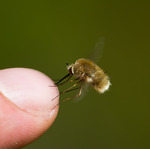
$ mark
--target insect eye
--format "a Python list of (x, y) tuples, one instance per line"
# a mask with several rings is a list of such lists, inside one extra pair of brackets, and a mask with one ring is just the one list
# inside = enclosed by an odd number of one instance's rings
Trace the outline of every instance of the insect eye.
[(69, 72), (72, 76), (73, 75), (72, 71), (72, 67), (69, 68)]

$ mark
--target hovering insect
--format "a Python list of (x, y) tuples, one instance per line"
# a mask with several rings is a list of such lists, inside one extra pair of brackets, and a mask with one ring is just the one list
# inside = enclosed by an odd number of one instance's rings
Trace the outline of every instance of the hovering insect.
[[(79, 89), (79, 93), (76, 95), (72, 97), (66, 99), (61, 102), (63, 102), (70, 99), (74, 97), (77, 97), (81, 95), (84, 84), (86, 83), (92, 86), (96, 91), (100, 93), (104, 93), (105, 91), (109, 89), (109, 87), (111, 84), (109, 78), (109, 77), (100, 67), (90, 60), (82, 58), (80, 59), (79, 59), (73, 64), (67, 65), (67, 69), (69, 73), (64, 77), (57, 82), (56, 84), (57, 86), (62, 85), (69, 82), (77, 81), (76, 83), (64, 91), (59, 94), (61, 94), (77, 89)], [(75, 87), (80, 84), (82, 85), (76, 89)], [(73, 76), (76, 78), (71, 80), (70, 79)], [(61, 82), (66, 79), (68, 79), (65, 82), (61, 83)]]
[(102, 93), (109, 89), (110, 83), (109, 78), (107, 74), (97, 65), (90, 60), (82, 58), (80, 59), (79, 59), (74, 63), (76, 64), (72, 64), (67, 67), (68, 70), (70, 75), (72, 75), (79, 79), (81, 82), (85, 82), (88, 83), (94, 87), (94, 89), (100, 93)]

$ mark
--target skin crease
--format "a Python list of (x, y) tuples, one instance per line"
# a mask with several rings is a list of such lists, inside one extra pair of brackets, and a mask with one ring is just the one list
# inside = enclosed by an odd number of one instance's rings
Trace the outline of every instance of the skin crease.
[(58, 97), (54, 101), (50, 100), (59, 94), (57, 87), (49, 87), (54, 85), (53, 81), (41, 72), (32, 69), (20, 68), (12, 68), (8, 69), (0, 70), (0, 149), (19, 149), (28, 144), (32, 142), (39, 137), (51, 126), (55, 119), (57, 115), (59, 107), (53, 108), (59, 101)]

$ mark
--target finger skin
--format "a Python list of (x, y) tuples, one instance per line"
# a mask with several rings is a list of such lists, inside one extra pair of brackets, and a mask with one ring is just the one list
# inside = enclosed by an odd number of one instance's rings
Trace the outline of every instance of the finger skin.
[(36, 139), (40, 136), (51, 126), (55, 119), (57, 115), (58, 111), (58, 106), (53, 109), (53, 108), (59, 101), (58, 97), (54, 101), (50, 100), (59, 94), (57, 87), (49, 87), (54, 85), (53, 81), (47, 77), (47, 76), (40, 72), (35, 70), (22, 68), (12, 68), (8, 69), (0, 70), (0, 149), (17, 149), (22, 147), (30, 143)]

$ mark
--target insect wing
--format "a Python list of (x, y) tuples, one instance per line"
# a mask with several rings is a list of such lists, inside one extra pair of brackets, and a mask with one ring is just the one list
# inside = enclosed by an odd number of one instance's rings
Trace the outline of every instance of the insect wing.
[(97, 63), (99, 62), (102, 56), (104, 49), (104, 39), (105, 41), (104, 37), (103, 37), (99, 39), (94, 48), (91, 52), (88, 58), (89, 59), (94, 62)]
[(78, 102), (83, 99), (86, 95), (89, 89), (89, 84), (88, 84), (84, 82), (83, 83), (81, 87), (82, 87), (82, 92), (80, 96), (76, 98), (73, 99), (75, 100), (73, 101)]

